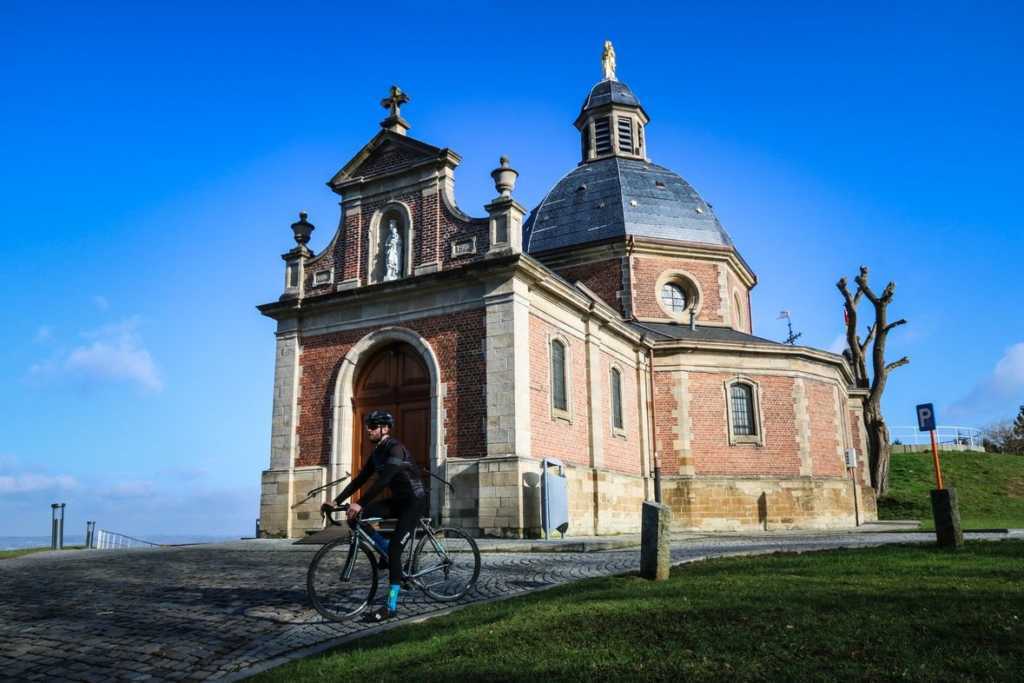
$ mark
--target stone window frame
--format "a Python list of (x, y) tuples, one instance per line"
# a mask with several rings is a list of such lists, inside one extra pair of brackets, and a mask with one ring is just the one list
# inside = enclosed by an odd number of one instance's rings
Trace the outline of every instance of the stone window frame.
[[(696, 277), (686, 271), (678, 269), (671, 269), (662, 272), (657, 278), (654, 290), (655, 300), (657, 304), (666, 317), (673, 321), (684, 323), (689, 323), (691, 310), (696, 320), (700, 312), (703, 301), (702, 290)], [(667, 284), (673, 284), (683, 289), (689, 300), (688, 306), (682, 312), (674, 312), (663, 304), (661, 297), (662, 287)]]
[[(457, 237), (452, 240), (451, 245), (451, 258), (454, 259), (477, 255), (477, 237), (474, 235), (466, 237)], [(457, 246), (464, 244), (468, 244), (469, 246), (468, 250), (462, 253), (457, 253)]]
[[(624, 379), (626, 375), (622, 367), (619, 363), (613, 362), (609, 364), (608, 378), (609, 384), (609, 424), (613, 437), (627, 438), (626, 425)], [(614, 419), (614, 395), (612, 381), (612, 375), (617, 372), (619, 376), (619, 403), (622, 421), (622, 427), (616, 427)]]
[[(317, 270), (312, 274), (311, 285), (314, 288), (322, 287), (331, 285), (334, 281), (334, 268)], [(322, 282), (317, 282), (317, 277), (325, 273), (327, 274), (327, 278)]]
[(403, 268), (399, 279), (409, 278), (413, 273), (413, 245), (415, 238), (415, 228), (412, 209), (407, 203), (397, 200), (391, 200), (375, 210), (371, 218), (367, 238), (366, 284), (383, 283), (383, 279), (374, 279), (375, 267), (379, 256), (381, 222), (388, 213), (396, 212), (400, 214), (406, 228), (404, 237), (405, 241), (403, 248)]
[[(550, 414), (552, 420), (561, 420), (569, 423), (573, 422), (572, 361), (571, 345), (565, 335), (558, 333), (548, 333), (547, 338), (547, 366)], [(563, 372), (566, 403), (566, 409), (557, 408), (554, 401), (553, 346), (555, 342), (560, 343), (565, 352)]]
[[(761, 407), (761, 392), (759, 382), (747, 376), (736, 375), (723, 382), (728, 441), (730, 446), (743, 445), (764, 446), (764, 418)], [(738, 384), (745, 385), (751, 389), (752, 411), (752, 417), (754, 421), (755, 434), (749, 435), (739, 435), (735, 433), (732, 414), (732, 400), (731, 391), (733, 386)]]

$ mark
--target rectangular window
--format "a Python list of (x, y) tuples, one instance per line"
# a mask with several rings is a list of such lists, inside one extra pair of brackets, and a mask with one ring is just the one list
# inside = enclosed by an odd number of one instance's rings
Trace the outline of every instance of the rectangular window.
[(618, 370), (613, 368), (611, 371), (611, 398), (612, 420), (613, 428), (621, 430), (623, 426), (621, 383), (621, 376)]
[(612, 152), (610, 121), (610, 117), (605, 117), (594, 120), (595, 136), (595, 148), (598, 156)]
[(619, 151), (633, 154), (633, 144), (632, 121), (630, 117), (618, 117), (618, 141)]
[(553, 408), (557, 410), (567, 411), (568, 407), (566, 392), (565, 358), (565, 346), (560, 342), (555, 340), (551, 342), (551, 368), (552, 398)]

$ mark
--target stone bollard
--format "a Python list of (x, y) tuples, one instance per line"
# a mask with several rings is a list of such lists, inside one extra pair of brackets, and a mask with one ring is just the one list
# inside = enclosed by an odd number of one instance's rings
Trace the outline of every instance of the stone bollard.
[(670, 533), (671, 509), (667, 506), (660, 503), (645, 501), (642, 508), (641, 554), (640, 571), (642, 577), (655, 580), (668, 580), (670, 571)]
[(937, 541), (940, 547), (960, 548), (963, 544), (963, 536), (958, 506), (958, 501), (955, 488), (931, 490), (931, 501)]

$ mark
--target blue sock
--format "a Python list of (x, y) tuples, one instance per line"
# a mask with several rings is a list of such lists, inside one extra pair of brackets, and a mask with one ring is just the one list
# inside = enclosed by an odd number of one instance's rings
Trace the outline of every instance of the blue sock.
[(387, 601), (387, 609), (391, 612), (395, 612), (397, 609), (397, 603), (400, 590), (400, 584), (390, 584)]
[(371, 535), (371, 539), (373, 540), (376, 545), (382, 552), (387, 553), (389, 545), (389, 541), (385, 538), (383, 536), (380, 532), (375, 530)]

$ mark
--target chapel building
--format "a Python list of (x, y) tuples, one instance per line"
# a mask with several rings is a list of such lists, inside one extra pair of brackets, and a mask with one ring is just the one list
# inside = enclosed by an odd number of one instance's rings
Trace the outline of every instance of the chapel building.
[(309, 489), (358, 471), (371, 449), (362, 426), (366, 412), (387, 409), (397, 417), (396, 434), (428, 470), (454, 483), (454, 493), (427, 477), (432, 517), (482, 536), (537, 537), (541, 527), (538, 480), (542, 458), (557, 458), (567, 466), (570, 536), (639, 531), (641, 503), (657, 496), (672, 509), (673, 529), (715, 530), (848, 527), (876, 517), (875, 497), (868, 482), (861, 396), (844, 357), (812, 348), (781, 344), (753, 335), (750, 292), (758, 280), (707, 202), (680, 176), (652, 161), (645, 130), (650, 118), (632, 91), (615, 77), (614, 52), (606, 44), (603, 79), (589, 90), (574, 124), (580, 135), (580, 160), (529, 214), (512, 195), (517, 174), (504, 157), (493, 173), (497, 194), (479, 218), (460, 211), (453, 196), (458, 153), (411, 138), (400, 108), (409, 98), (395, 86), (382, 104), (390, 110), (379, 131), (327, 184), (341, 199), (341, 222), (329, 245), (317, 255), (307, 247), (313, 227), (304, 213), (292, 227), (297, 246), (285, 254), (284, 294), (258, 309), (278, 323), (270, 465), (262, 474), (260, 520), (263, 535), (295, 537), (320, 528), (319, 504), (334, 497), (343, 484), (300, 504)]

